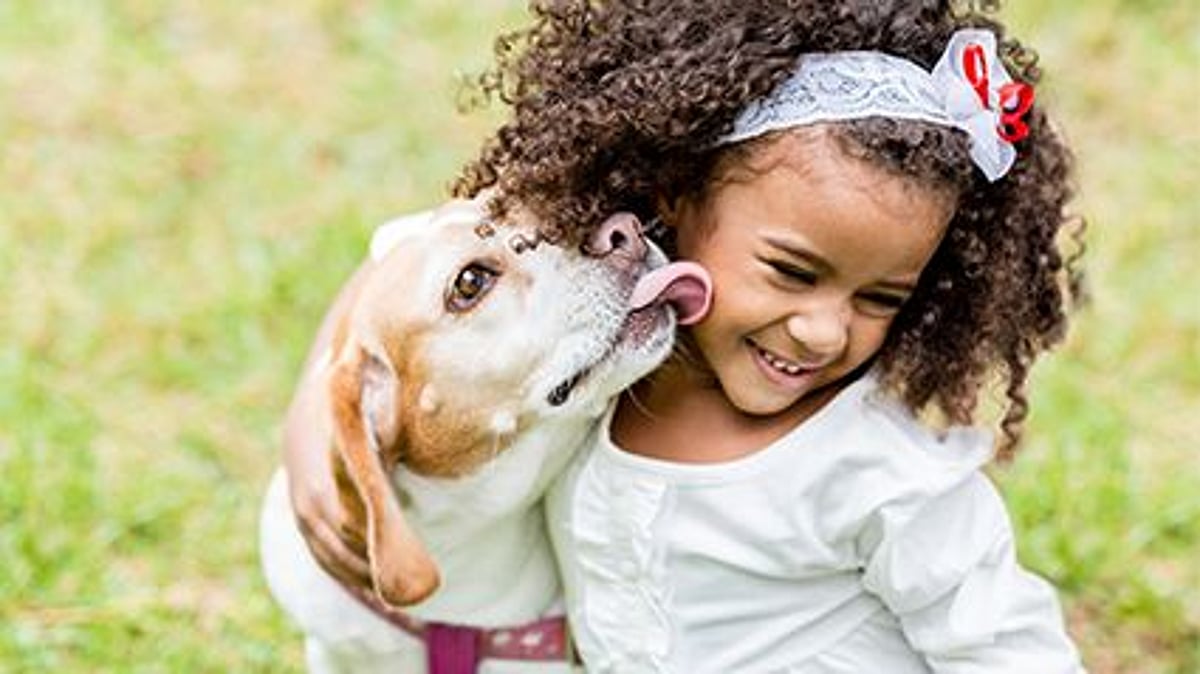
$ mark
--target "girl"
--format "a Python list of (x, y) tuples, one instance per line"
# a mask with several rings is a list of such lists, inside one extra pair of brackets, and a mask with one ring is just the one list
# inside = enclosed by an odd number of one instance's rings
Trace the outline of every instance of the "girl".
[[(615, 401), (596, 434), (548, 498), (548, 519), (562, 569), (572, 631), (589, 672), (1080, 672), (1051, 587), (1017, 565), (1005, 506), (980, 468), (994, 455), (990, 435), (970, 428), (986, 386), (1002, 386), (999, 457), (1012, 457), (1027, 413), (1025, 381), (1035, 358), (1062, 338), (1079, 277), (1056, 243), (1068, 219), (1070, 156), (1032, 92), (1039, 76), (1032, 54), (1005, 35), (1002, 24), (976, 10), (946, 1), (577, 0), (536, 3), (532, 27), (501, 40), (499, 68), (483, 85), (513, 105), (513, 112), (455, 186), (462, 196), (498, 185), (497, 212), (519, 202), (563, 233), (580, 238), (607, 213), (628, 209), (657, 224), (650, 233), (676, 256), (701, 262), (713, 276), (714, 298), (706, 320), (681, 331), (677, 357)], [(323, 563), (346, 579), (362, 564), (326, 523), (339, 521), (335, 501), (292, 479), (299, 510)]]

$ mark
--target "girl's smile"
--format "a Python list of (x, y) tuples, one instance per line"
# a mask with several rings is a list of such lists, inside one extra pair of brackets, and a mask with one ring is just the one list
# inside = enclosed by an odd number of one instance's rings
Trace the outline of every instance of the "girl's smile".
[(783, 388), (802, 388), (812, 375), (819, 369), (819, 365), (808, 366), (788, 360), (760, 347), (751, 340), (747, 340), (748, 344), (752, 347), (756, 363), (762, 368), (765, 376), (774, 383)]
[(677, 230), (679, 257), (697, 261), (709, 270), (714, 282), (713, 306), (706, 319), (691, 328), (691, 337), (734, 410), (754, 416), (772, 416), (788, 410), (811, 393), (837, 383), (868, 361), (881, 348), (892, 320), (912, 292), (923, 269), (940, 242), (952, 210), (952, 199), (843, 154), (834, 141), (818, 127), (785, 134), (760, 147), (746, 165), (727, 168), (707, 195), (680, 202), (667, 219)]

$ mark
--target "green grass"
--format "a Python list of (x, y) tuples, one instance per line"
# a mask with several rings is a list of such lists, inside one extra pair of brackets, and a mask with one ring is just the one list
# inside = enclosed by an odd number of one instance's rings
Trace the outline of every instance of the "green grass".
[[(517, 0), (369, 2), (11, 0), (0, 7), (0, 492), (0, 670), (19, 672), (299, 672), (299, 639), (268, 598), (257, 568), (255, 528), (259, 495), (278, 456), (280, 420), (305, 348), (330, 295), (363, 254), (370, 227), (391, 215), (431, 204), (444, 197), (446, 184), (497, 116), (454, 112), (458, 76), (488, 64), (491, 34), (522, 19)], [(1109, 0), (1051, 3), (1018, 0), (1008, 14), (1040, 50), (1050, 75), (1040, 94), (1055, 104), (1078, 151), (1095, 302), (1082, 314), (1068, 345), (1037, 371), (1029, 443), (1013, 467), (997, 473), (1014, 512), (1023, 559), (1058, 583), (1075, 632), (1094, 672), (1200, 672), (1200, 493), (1200, 311), (1191, 265), (1200, 245), (1200, 134), (1194, 124), (1200, 57), (1200, 10), (1191, 3)]]
[(1200, 248), (1200, 131), (1193, 122), (1200, 89), (1200, 6), (1188, 3), (1107, 0), (1094, 3), (1017, 3), (1011, 7), (1013, 20), (1039, 49), (1051, 73), (1043, 94), (1062, 109), (1064, 125), (1078, 152), (1082, 198), (1078, 208), (1089, 220), (1088, 261), (1094, 300), (1082, 314), (1065, 349), (1042, 366), (1036, 379), (1029, 447), (1011, 470), (1000, 474), (1018, 526), (1023, 558), (1061, 585), (1074, 630), (1095, 672), (1200, 672), (1200, 492), (1200, 466), (1194, 458), (1200, 434), (1200, 306), (1196, 298), (1194, 259)]

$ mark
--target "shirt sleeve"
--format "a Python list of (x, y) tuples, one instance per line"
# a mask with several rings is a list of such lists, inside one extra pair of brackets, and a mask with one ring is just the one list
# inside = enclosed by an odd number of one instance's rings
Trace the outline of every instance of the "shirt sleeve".
[(985, 475), (976, 470), (938, 494), (882, 507), (865, 531), (865, 548), (871, 549), (862, 580), (867, 590), (877, 595), (897, 617), (910, 644), (936, 673), (977, 674), (986, 672), (1075, 673), (1084, 672), (1077, 650), (1066, 632), (1055, 590), (1043, 579), (1023, 568), (1016, 559), (1011, 525), (1001, 497)]

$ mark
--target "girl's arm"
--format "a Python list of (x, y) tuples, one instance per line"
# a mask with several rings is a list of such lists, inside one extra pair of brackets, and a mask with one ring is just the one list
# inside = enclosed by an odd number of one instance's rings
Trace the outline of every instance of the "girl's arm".
[(1076, 674), (1084, 671), (1078, 653), (1066, 630), (1054, 588), (1045, 580), (1022, 567), (1016, 559), (1011, 524), (1000, 495), (983, 473), (974, 473), (969, 479), (902, 516), (881, 519), (874, 536), (876, 544), (864, 575), (864, 584), (897, 616), (911, 646), (923, 655), (934, 673), (1025, 672)]

